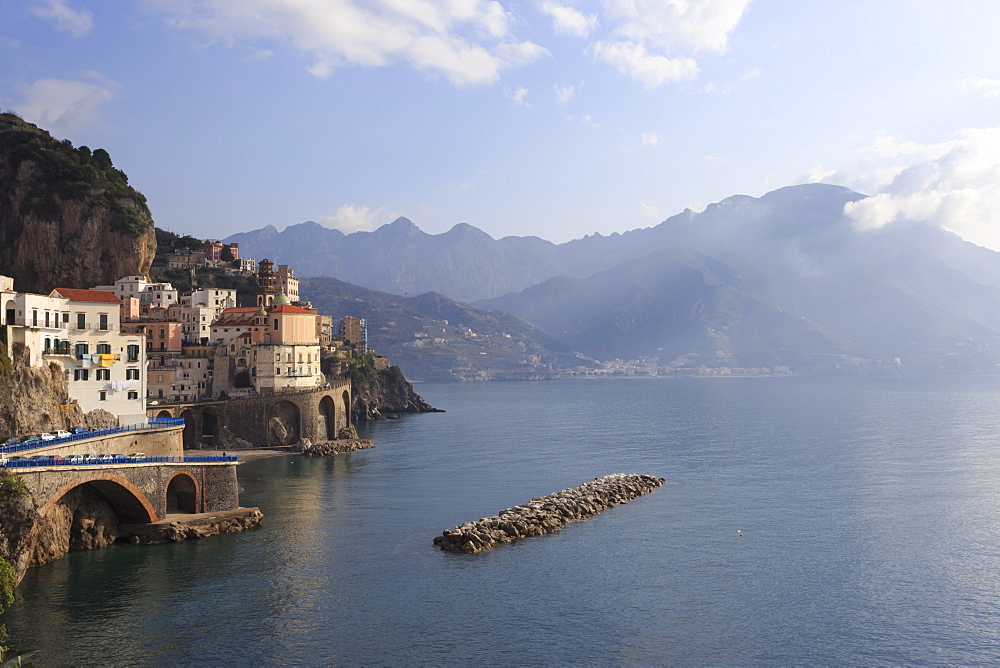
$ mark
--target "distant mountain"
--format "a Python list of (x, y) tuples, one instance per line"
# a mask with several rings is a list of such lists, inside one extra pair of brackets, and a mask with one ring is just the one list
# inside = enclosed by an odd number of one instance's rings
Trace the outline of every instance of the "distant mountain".
[(378, 290), (398, 294), (417, 294), (437, 292), (462, 300), (478, 299), (526, 287), (552, 276), (547, 266), (554, 244), (534, 237), (509, 237), (496, 241), (477, 228), (464, 224), (456, 225), (446, 233), (435, 235), (424, 233), (406, 218), (401, 218), (372, 232), (357, 232), (350, 235), (309, 222), (291, 226), (279, 233), (273, 226), (228, 237), (225, 243), (240, 243), (241, 255), (293, 265), (300, 276), (330, 276)]
[(570, 354), (564, 346), (514, 316), (484, 310), (460, 303), (434, 292), (412, 297), (404, 297), (371, 290), (332, 278), (318, 277), (303, 279), (299, 289), (323, 314), (331, 314), (335, 320), (348, 315), (364, 318), (367, 325), (369, 345), (377, 352), (387, 356), (400, 367), (408, 378), (420, 380), (470, 380), (545, 379), (551, 377), (551, 369), (581, 364), (577, 356)]
[(844, 367), (849, 358), (851, 370), (882, 370), (890, 365), (873, 350), (840, 338), (833, 332), (747, 292), (743, 276), (731, 266), (692, 249), (678, 248), (661, 251), (584, 279), (555, 278), (521, 292), (481, 303), (485, 306), (517, 314), (581, 352), (599, 359), (657, 357), (664, 366), (672, 362), (675, 367), (719, 366), (752, 367), (788, 366), (797, 371), (835, 371)]
[[(476, 304), (517, 314), (573, 347), (592, 354), (656, 355), (687, 348), (702, 356), (725, 322), (728, 347), (720, 345), (710, 367), (732, 358), (740, 367), (756, 364), (764, 350), (800, 365), (833, 353), (868, 359), (868, 367), (889, 368), (886, 361), (899, 357), (903, 369), (922, 372), (995, 372), (1000, 361), (1000, 256), (935, 228), (898, 225), (862, 232), (842, 213), (844, 204), (862, 196), (842, 188), (815, 185), (780, 189), (761, 198), (734, 197), (709, 207), (701, 214), (685, 213), (651, 229), (623, 235), (616, 251), (640, 238), (648, 249), (665, 244), (683, 254), (645, 256), (576, 284), (552, 283)], [(593, 326), (621, 310), (624, 296), (649, 298), (642, 306), (644, 326), (602, 332), (598, 337), (565, 325), (560, 299), (571, 304), (575, 295), (587, 295), (583, 317)], [(820, 328), (804, 339), (792, 323), (797, 321), (804, 326)], [(779, 311), (746, 310), (749, 303), (771, 306)], [(620, 294), (610, 297), (602, 286), (614, 286)], [(602, 349), (595, 347), (602, 336), (609, 343)], [(669, 279), (663, 272), (674, 267)], [(692, 332), (682, 336), (683, 325)]]
[(532, 237), (494, 239), (470, 226), (460, 224), (445, 234), (428, 235), (404, 218), (370, 233), (343, 234), (309, 222), (278, 232), (273, 227), (232, 237), (246, 254), (294, 264), (301, 274), (326, 274), (392, 293), (434, 292), (520, 316), (569, 348), (604, 359), (650, 357), (698, 358), (707, 365), (749, 366), (795, 360), (803, 369), (833, 355), (871, 369), (892, 367), (919, 372), (996, 372), (1000, 363), (1000, 256), (931, 225), (895, 224), (876, 230), (861, 230), (843, 213), (845, 205), (865, 196), (838, 186), (811, 184), (778, 189), (759, 198), (736, 195), (708, 207), (701, 214), (687, 210), (655, 226), (607, 236), (595, 235), (557, 245)]

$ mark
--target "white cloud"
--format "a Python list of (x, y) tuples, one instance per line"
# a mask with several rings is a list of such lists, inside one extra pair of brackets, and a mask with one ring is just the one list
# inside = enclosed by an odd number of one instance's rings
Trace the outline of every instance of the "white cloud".
[(659, 137), (657, 132), (654, 131), (649, 133), (642, 133), (641, 138), (643, 145), (653, 147), (657, 146), (659, 142)]
[(595, 128), (600, 128), (601, 124), (594, 120), (593, 116), (588, 114), (580, 116), (580, 123), (587, 126)]
[(360, 206), (352, 204), (345, 204), (338, 208), (337, 212), (320, 218), (317, 222), (325, 227), (339, 230), (347, 234), (360, 231), (373, 231), (386, 221), (398, 216), (387, 212), (387, 207), (383, 206), (372, 209), (367, 206)]
[(655, 88), (668, 81), (676, 81), (696, 78), (698, 71), (697, 63), (693, 59), (685, 57), (669, 58), (665, 56), (649, 53), (644, 44), (631, 42), (596, 42), (589, 48), (594, 59), (612, 66), (642, 83), (648, 88)]
[(959, 82), (958, 87), (960, 91), (978, 93), (987, 98), (995, 98), (1000, 96), (1000, 80), (984, 78), (965, 78)]
[(605, 12), (605, 23), (614, 25), (611, 39), (600, 40), (590, 45), (590, 53), (595, 60), (608, 64), (639, 81), (650, 89), (668, 82), (696, 78), (699, 66), (689, 54), (702, 51), (725, 52), (728, 46), (728, 37), (738, 24), (751, 0), (604, 0)]
[[(844, 210), (863, 228), (877, 228), (895, 221), (930, 222), (951, 231), (972, 242), (1000, 250), (1000, 227), (996, 223), (996, 213), (1000, 208), (1000, 128), (963, 129), (949, 141), (926, 145), (885, 137), (874, 143), (869, 152), (873, 157), (869, 170), (844, 181), (856, 190), (861, 183), (871, 197), (847, 205)], [(893, 164), (885, 164), (884, 159), (890, 159)]]
[(540, 11), (552, 18), (554, 32), (586, 38), (598, 27), (598, 18), (595, 14), (586, 15), (573, 7), (549, 0), (544, 0), (539, 6)]
[(307, 71), (319, 77), (327, 77), (338, 67), (348, 64), (375, 67), (406, 61), (416, 69), (440, 72), (455, 85), (492, 84), (506, 68), (527, 63), (548, 52), (533, 42), (518, 41), (512, 33), (513, 19), (500, 3), (492, 0), (386, 0), (376, 3), (357, 0), (151, 0), (151, 6), (168, 16), (168, 22), (175, 27), (204, 33), (214, 40), (230, 45), (243, 40), (286, 43), (309, 55), (312, 61)]
[(55, 135), (66, 136), (78, 128), (92, 125), (99, 120), (100, 107), (114, 97), (114, 89), (118, 87), (115, 82), (92, 75), (99, 80), (101, 84), (59, 79), (41, 79), (36, 81), (25, 90), (23, 102), (14, 106), (15, 110), (27, 120), (47, 129)]
[(57, 30), (68, 32), (75, 37), (81, 37), (93, 28), (93, 15), (88, 11), (84, 9), (77, 11), (70, 8), (68, 4), (62, 0), (47, 0), (44, 5), (31, 7), (30, 11), (36, 16), (50, 22)]
[(706, 50), (724, 53), (728, 44), (728, 35), (737, 26), (750, 2), (745, 0), (605, 0), (607, 18), (619, 22), (614, 33), (621, 39), (664, 49), (690, 48), (696, 51)]
[(526, 101), (526, 97), (528, 93), (528, 89), (523, 87), (519, 87), (512, 93), (511, 98), (514, 104), (527, 107), (532, 106)]
[(559, 104), (566, 104), (572, 99), (575, 93), (575, 87), (569, 84), (563, 85), (557, 84), (553, 86), (557, 100)]
[(643, 203), (640, 204), (643, 217), (658, 220), (662, 220), (663, 217), (660, 209), (654, 205), (650, 205)]

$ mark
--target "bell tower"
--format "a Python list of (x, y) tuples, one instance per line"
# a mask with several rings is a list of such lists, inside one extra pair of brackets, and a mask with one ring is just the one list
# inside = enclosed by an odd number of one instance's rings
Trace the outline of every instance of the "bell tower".
[(260, 308), (267, 308), (271, 305), (277, 292), (273, 270), (274, 263), (267, 259), (263, 259), (259, 263), (258, 275), (257, 306)]

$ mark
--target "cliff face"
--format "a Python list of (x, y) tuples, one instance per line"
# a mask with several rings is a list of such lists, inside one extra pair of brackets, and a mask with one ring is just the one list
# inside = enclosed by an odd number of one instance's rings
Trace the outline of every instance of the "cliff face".
[(156, 241), (150, 212), (142, 195), (128, 186), (126, 175), (112, 165), (110, 157), (103, 149), (76, 148), (67, 140), (60, 142), (35, 126), (9, 114), (0, 114), (0, 274), (13, 276), (18, 290), (44, 294), (59, 286), (89, 287), (111, 283), (123, 275), (147, 275), (156, 250)]
[(0, 343), (0, 437), (4, 440), (9, 436), (20, 436), (54, 431), (84, 424), (84, 417), (77, 405), (73, 405), (70, 411), (63, 412), (60, 407), (69, 403), (67, 382), (62, 367), (56, 363), (38, 368), (26, 366), (19, 350), (13, 351), (13, 360), (8, 357), (5, 348)]
[(376, 372), (372, 378), (352, 378), (352, 421), (382, 419), (386, 414), (400, 413), (441, 412), (425, 402), (423, 398), (415, 392), (412, 386), (403, 376), (398, 366)]

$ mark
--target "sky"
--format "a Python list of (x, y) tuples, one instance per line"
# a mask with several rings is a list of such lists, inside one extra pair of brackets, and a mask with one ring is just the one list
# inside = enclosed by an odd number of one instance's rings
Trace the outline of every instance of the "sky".
[(348, 232), (370, 230), (404, 215), (426, 232), (439, 233), (466, 222), (495, 237), (535, 235), (554, 242), (651, 226), (687, 208), (696, 210), (735, 194), (757, 196), (785, 186), (818, 181), (846, 186), (870, 196), (846, 211), (863, 228), (900, 220), (930, 221), (977, 243), (1000, 251), (1000, 246), (1000, 50), (1000, 2), (897, 0), (499, 0), (0, 0), (0, 106), (77, 145), (105, 148), (149, 203), (158, 227), (202, 238), (220, 238), (270, 225), (280, 228), (310, 220)]

